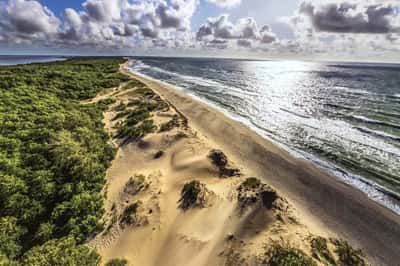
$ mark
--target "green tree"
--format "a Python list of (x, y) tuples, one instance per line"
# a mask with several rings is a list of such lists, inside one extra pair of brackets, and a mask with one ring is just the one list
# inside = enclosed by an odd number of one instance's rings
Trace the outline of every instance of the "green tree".
[(20, 245), (20, 237), (24, 234), (25, 230), (21, 227), (17, 225), (17, 219), (14, 217), (2, 217), (0, 220), (0, 261), (3, 260), (3, 261), (12, 260), (19, 256), (22, 248)]
[(48, 265), (57, 266), (77, 266), (86, 265), (84, 266), (98, 265), (100, 257), (96, 252), (90, 249), (84, 245), (78, 245), (75, 240), (71, 236), (66, 238), (55, 240), (51, 240), (40, 246), (34, 247), (30, 250), (23, 256), (22, 263), (23, 265), (36, 266), (50, 266)]

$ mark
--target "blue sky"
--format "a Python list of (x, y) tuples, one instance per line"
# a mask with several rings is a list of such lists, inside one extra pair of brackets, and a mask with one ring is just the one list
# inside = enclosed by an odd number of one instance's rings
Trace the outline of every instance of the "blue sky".
[(398, 11), (400, 7), (398, 0), (200, 0), (68, 0), (0, 0), (0, 54), (20, 53), (92, 54), (157, 55), (208, 56), (271, 58), (302, 58), (312, 60), (332, 60), (400, 61), (400, 16)]

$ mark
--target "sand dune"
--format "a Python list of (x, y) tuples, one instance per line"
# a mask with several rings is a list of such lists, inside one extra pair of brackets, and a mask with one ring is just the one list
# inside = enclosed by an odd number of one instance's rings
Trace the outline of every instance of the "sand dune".
[[(373, 242), (376, 237), (369, 237), (367, 242), (358, 242), (366, 237), (360, 234), (371, 230), (349, 231), (354, 224), (343, 224), (351, 218), (328, 220), (332, 217), (328, 210), (320, 210), (326, 206), (317, 206), (318, 201), (307, 192), (301, 196), (302, 186), (306, 186), (318, 193), (324, 191), (314, 179), (307, 176), (329, 178), (326, 174), (306, 163), (293, 158), (287, 153), (265, 141), (239, 124), (206, 106), (172, 89), (142, 77), (132, 76), (146, 84), (170, 104), (169, 110), (153, 112), (153, 119), (158, 126), (176, 116), (184, 122), (168, 131), (151, 133), (140, 141), (124, 142), (114, 138), (115, 145), (119, 145), (118, 155), (107, 173), (105, 230), (90, 241), (89, 245), (97, 249), (105, 262), (113, 258), (126, 258), (131, 265), (255, 265), (268, 246), (277, 241), (287, 243), (311, 256), (310, 238), (318, 235), (326, 238), (349, 237), (353, 244), (366, 248), (371, 261), (383, 264), (397, 257), (399, 252), (393, 253), (400, 245), (385, 250), (381, 247), (377, 250), (370, 252), (376, 246)], [(277, 189), (279, 197), (272, 209), (267, 209), (262, 200), (243, 209), (238, 201), (238, 187), (250, 176), (255, 176)], [(179, 205), (183, 185), (197, 179), (207, 190), (207, 197), (202, 208), (191, 208), (184, 210)], [(338, 193), (355, 193), (354, 198), (345, 195), (349, 203), (356, 202), (386, 217), (392, 233), (398, 233), (398, 219), (360, 194), (336, 181), (328, 181), (338, 187)], [(111, 135), (115, 134), (115, 125), (120, 121), (112, 119), (116, 116), (115, 105), (132, 100), (134, 89), (129, 91), (121, 87), (99, 96), (99, 100), (111, 95), (117, 101), (104, 115), (104, 122)], [(213, 149), (220, 149), (227, 155), (230, 167), (240, 170), (240, 176), (221, 177), (220, 170), (211, 161), (209, 155)], [(140, 205), (136, 212), (133, 225), (121, 225), (120, 218), (125, 208), (139, 201)], [(134, 193), (126, 188), (141, 175), (144, 190)], [(336, 214), (347, 214), (341, 205)], [(154, 159), (158, 151), (164, 151), (160, 158)], [(393, 235), (391, 241), (400, 241)], [(365, 217), (361, 215), (354, 223)], [(327, 194), (331, 193), (328, 185)], [(373, 221), (380, 221), (375, 217)]]

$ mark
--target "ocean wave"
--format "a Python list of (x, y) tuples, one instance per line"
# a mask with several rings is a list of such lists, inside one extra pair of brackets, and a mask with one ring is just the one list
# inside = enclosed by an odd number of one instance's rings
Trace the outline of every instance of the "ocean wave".
[(372, 93), (366, 90), (362, 89), (351, 88), (343, 86), (334, 86), (336, 87), (332, 87), (335, 89), (344, 91), (355, 94), (363, 94), (365, 95), (370, 94)]
[(137, 61), (138, 66), (134, 67), (133, 70), (139, 72), (145, 69), (151, 69), (151, 71), (155, 71), (169, 75), (177, 77), (187, 82), (206, 87), (211, 87), (220, 91), (218, 92), (226, 92), (236, 94), (240, 96), (246, 95), (253, 96), (257, 96), (257, 93), (251, 92), (237, 88), (233, 86), (228, 86), (219, 82), (213, 80), (207, 79), (200, 77), (186, 75), (162, 69), (162, 68), (147, 65), (140, 61)]
[(386, 139), (392, 139), (390, 140), (400, 141), (400, 136), (391, 135), (391, 134), (381, 131), (377, 130), (373, 130), (366, 127), (354, 127), (358, 130), (364, 133), (365, 133), (377, 136), (382, 137)]
[(354, 115), (350, 116), (360, 121), (367, 123), (379, 125), (389, 127), (400, 129), (400, 125), (387, 122), (377, 120), (368, 118), (360, 115)]

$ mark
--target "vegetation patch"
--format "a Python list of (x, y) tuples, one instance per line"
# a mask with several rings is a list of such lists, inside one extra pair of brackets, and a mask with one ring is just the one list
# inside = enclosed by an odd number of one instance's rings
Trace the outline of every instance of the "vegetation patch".
[(159, 132), (166, 132), (172, 130), (173, 128), (177, 128), (183, 126), (183, 127), (187, 127), (187, 119), (177, 114), (173, 115), (172, 119), (167, 122), (163, 123), (160, 127)]
[(119, 102), (121, 103), (119, 104), (116, 106), (115, 106), (114, 110), (117, 112), (121, 112), (125, 111), (127, 107), (126, 104), (123, 103), (123, 102)]
[(218, 150), (211, 150), (208, 157), (209, 157), (212, 163), (218, 168), (220, 176), (223, 177), (227, 177), (238, 176), (240, 173), (239, 169), (233, 168), (229, 168), (228, 165), (228, 161), (227, 157), (222, 151)]
[(241, 183), (237, 190), (238, 194), (238, 200), (239, 204), (242, 209), (246, 208), (248, 206), (253, 205), (261, 201), (266, 209), (271, 209), (275, 207), (275, 204), (278, 198), (276, 191), (271, 188), (267, 185), (263, 183), (258, 179), (254, 177), (248, 177), (245, 181)]
[(126, 266), (128, 263), (129, 262), (125, 259), (121, 259), (115, 258), (117, 259), (112, 259), (108, 261), (105, 265), (106, 266)]
[(109, 105), (113, 104), (117, 101), (115, 99), (111, 98), (106, 98), (108, 99), (103, 99), (97, 102), (97, 104), (101, 107), (103, 108), (101, 109), (107, 109)]
[(308, 256), (302, 251), (298, 249), (289, 246), (289, 245), (277, 243), (273, 243), (273, 245), (267, 250), (262, 259), (262, 265), (277, 266), (315, 266), (317, 265), (312, 258)]
[(121, 89), (123, 90), (132, 89), (132, 88), (144, 86), (144, 84), (138, 80), (134, 79), (130, 79), (129, 81), (123, 84), (122, 83)]
[(137, 122), (132, 122), (132, 120), (129, 121), (120, 128), (117, 135), (118, 138), (125, 138), (129, 139), (136, 140), (140, 139), (146, 136), (147, 134), (155, 132), (156, 128), (157, 128), (153, 120), (149, 119), (145, 119), (145, 120)]
[(182, 189), (181, 193), (181, 197), (178, 203), (179, 203), (179, 207), (184, 210), (186, 210), (192, 208), (203, 208), (208, 206), (209, 204), (209, 200), (212, 193), (206, 188), (205, 184), (202, 183), (196, 180), (193, 180), (193, 181), (186, 183)]
[(241, 256), (240, 252), (239, 252), (233, 248), (230, 248), (224, 252), (225, 258), (226, 256), (225, 266), (240, 266), (247, 265), (244, 258)]
[(364, 257), (363, 253), (362, 251), (358, 249), (354, 249), (347, 241), (343, 240), (334, 239), (330, 239), (331, 241), (335, 246), (336, 247), (335, 252), (338, 256), (339, 259), (338, 264), (341, 265), (363, 266), (367, 265), (363, 257)]
[(133, 225), (138, 226), (143, 225), (147, 223), (147, 218), (141, 214), (143, 214), (143, 205), (142, 201), (139, 200), (127, 206), (124, 210), (120, 217), (120, 225), (122, 226), (129, 225)]
[(136, 195), (137, 194), (142, 191), (146, 190), (149, 186), (145, 176), (143, 175), (135, 175), (134, 177), (130, 177), (128, 181), (125, 185), (124, 189), (124, 193), (128, 194), (132, 196)]
[(175, 114), (171, 120), (162, 124), (161, 125), (159, 131), (160, 132), (164, 132), (169, 131), (176, 127), (179, 127), (180, 125), (179, 116)]
[(327, 239), (318, 236), (311, 239), (311, 248), (313, 257), (318, 260), (324, 263), (331, 265), (336, 265), (335, 260), (331, 252), (328, 247), (328, 243)]
[(0, 67), (0, 232), (0, 261), (6, 265), (60, 265), (60, 260), (66, 265), (98, 265), (98, 256), (83, 244), (87, 237), (102, 228), (101, 219), (103, 212), (103, 198), (101, 193), (104, 183), (106, 170), (115, 155), (115, 150), (108, 142), (109, 138), (104, 129), (102, 112), (106, 110), (114, 100), (106, 100), (90, 104), (80, 104), (94, 97), (102, 90), (115, 87), (130, 79), (119, 72), (119, 65), (125, 61), (119, 58), (84, 59), (80, 58), (51, 63)]

